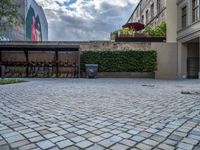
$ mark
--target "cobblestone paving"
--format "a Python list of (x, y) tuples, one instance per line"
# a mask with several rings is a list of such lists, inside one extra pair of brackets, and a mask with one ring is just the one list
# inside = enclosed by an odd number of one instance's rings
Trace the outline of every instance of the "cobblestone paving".
[[(75, 80), (61, 79), (43, 79), (33, 80), (33, 78), (30, 82), (17, 84), (0, 86), (0, 150), (16, 149), (23, 150), (28, 150), (32, 149), (36, 150), (45, 149), (56, 150), (60, 149), (71, 150), (85, 149), (90, 150), (99, 150), (106, 149), (115, 150), (136, 149), (147, 150), (153, 149), (158, 150), (171, 150), (175, 149), (184, 150), (200, 150), (200, 95), (194, 92), (200, 92), (200, 80), (174, 81), (140, 80), (132, 79), (103, 79), (91, 80), (79, 79)], [(195, 94), (187, 94), (188, 91)], [(186, 91), (186, 94), (181, 93)]]

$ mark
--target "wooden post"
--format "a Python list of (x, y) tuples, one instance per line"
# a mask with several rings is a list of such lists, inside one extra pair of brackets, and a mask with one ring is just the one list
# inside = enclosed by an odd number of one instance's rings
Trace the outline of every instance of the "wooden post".
[(26, 58), (26, 77), (29, 77), (29, 59), (28, 50), (26, 50), (24, 51)]
[(80, 64), (81, 66), (80, 61), (80, 47), (78, 50), (78, 78), (80, 78), (80, 66), (81, 68)]
[(0, 65), (2, 62), (2, 51), (0, 51)]
[(58, 58), (58, 50), (56, 48), (55, 52), (56, 62), (56, 76), (58, 79), (58, 74), (59, 68), (58, 70), (59, 65)]

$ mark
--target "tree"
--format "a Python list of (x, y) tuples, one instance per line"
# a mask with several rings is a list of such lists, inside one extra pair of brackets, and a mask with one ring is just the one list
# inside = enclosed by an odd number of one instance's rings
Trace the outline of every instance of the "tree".
[(19, 24), (20, 20), (19, 22), (20, 18), (19, 20), (20, 17), (18, 13), (17, 7), (18, 7), (14, 2), (13, 4), (13, 0), (0, 0), (0, 33), (1, 35), (3, 31), (4, 31), (7, 26), (11, 26)]

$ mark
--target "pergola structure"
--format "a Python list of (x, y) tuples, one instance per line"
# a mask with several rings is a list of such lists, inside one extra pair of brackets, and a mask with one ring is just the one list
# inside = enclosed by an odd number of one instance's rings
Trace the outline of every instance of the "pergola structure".
[[(0, 65), (1, 65), (5, 66), (6, 70), (6, 72), (9, 72), (9, 67), (13, 69), (13, 67), (17, 68), (24, 68), (24, 77), (38, 77), (39, 72), (46, 75), (40, 77), (69, 77), (68, 72), (72, 72), (71, 73), (70, 77), (80, 77), (80, 46), (78, 45), (69, 45), (68, 43), (62, 42), (30, 42), (25, 41), (21, 42), (0, 42)], [(8, 74), (7, 77), (13, 77), (11, 74)], [(14, 77), (18, 77), (15, 73)], [(20, 71), (15, 71), (18, 72)]]

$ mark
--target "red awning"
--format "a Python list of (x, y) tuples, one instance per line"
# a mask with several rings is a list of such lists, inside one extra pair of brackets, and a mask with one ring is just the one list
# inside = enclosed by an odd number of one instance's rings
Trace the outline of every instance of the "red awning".
[(136, 30), (134, 31), (139, 31), (144, 29), (145, 28), (144, 24), (137, 22), (133, 22), (135, 23), (128, 23), (122, 26), (124, 28), (130, 28)]

